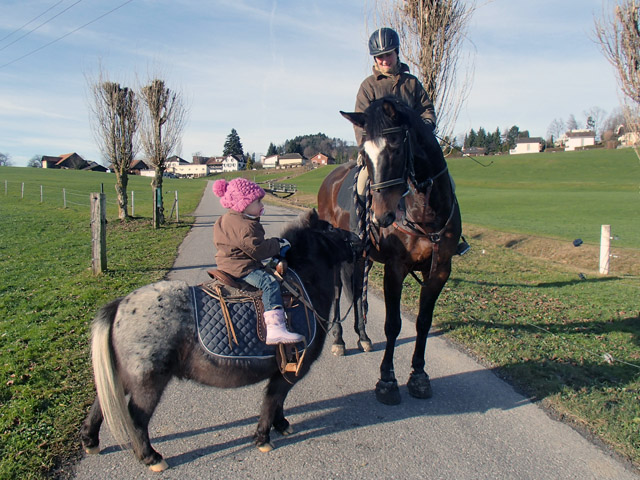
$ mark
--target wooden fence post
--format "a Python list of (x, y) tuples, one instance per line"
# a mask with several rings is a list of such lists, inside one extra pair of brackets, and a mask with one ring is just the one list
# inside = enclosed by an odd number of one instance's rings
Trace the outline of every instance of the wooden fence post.
[(601, 225), (601, 241), (600, 250), (599, 273), (607, 276), (609, 274), (610, 264), (610, 251), (611, 229), (611, 225)]
[(106, 238), (106, 197), (104, 193), (91, 193), (91, 220), (92, 242), (92, 270), (94, 274), (102, 273), (107, 270)]

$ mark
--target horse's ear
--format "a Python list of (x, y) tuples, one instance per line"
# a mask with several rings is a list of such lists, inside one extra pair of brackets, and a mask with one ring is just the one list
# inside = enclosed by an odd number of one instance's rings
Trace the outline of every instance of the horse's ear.
[(356, 112), (346, 112), (340, 111), (340, 114), (348, 120), (353, 124), (361, 128), (364, 128), (365, 122), (365, 117), (364, 113)]
[(392, 102), (385, 100), (383, 103), (382, 108), (385, 114), (393, 120), (397, 120), (398, 112), (395, 106)]

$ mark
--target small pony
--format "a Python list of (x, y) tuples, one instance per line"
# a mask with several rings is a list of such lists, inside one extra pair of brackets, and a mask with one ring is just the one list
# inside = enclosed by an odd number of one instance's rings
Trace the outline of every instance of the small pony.
[[(163, 281), (142, 287), (123, 298), (116, 299), (102, 308), (94, 319), (92, 329), (92, 356), (97, 396), (81, 429), (81, 441), (86, 453), (99, 453), (99, 431), (104, 418), (119, 443), (123, 445), (130, 443), (137, 458), (153, 471), (164, 471), (169, 465), (150, 444), (148, 425), (164, 390), (172, 377), (193, 380), (202, 384), (223, 388), (235, 388), (268, 380), (258, 425), (254, 434), (254, 442), (262, 452), (271, 450), (270, 431), (272, 427), (285, 436), (293, 431), (284, 415), (283, 404), (293, 384), (281, 371), (275, 358), (234, 359), (217, 357), (207, 353), (198, 341), (194, 309), (190, 287), (182, 281)], [(301, 215), (298, 221), (286, 227), (282, 234), (292, 246), (285, 256), (290, 268), (295, 270), (312, 302), (315, 319), (319, 326), (314, 341), (307, 345), (305, 359), (295, 379), (302, 378), (320, 354), (330, 326), (328, 320), (338, 276), (336, 272), (343, 262), (353, 261), (354, 255), (359, 249), (359, 238), (320, 219), (314, 210)]]

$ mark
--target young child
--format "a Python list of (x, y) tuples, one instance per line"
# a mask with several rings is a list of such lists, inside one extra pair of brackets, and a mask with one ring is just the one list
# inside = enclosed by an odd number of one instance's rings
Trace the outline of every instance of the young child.
[(215, 256), (218, 269), (255, 287), (262, 290), (262, 298), (265, 310), (264, 317), (267, 329), (266, 344), (271, 345), (282, 343), (296, 343), (303, 340), (303, 336), (287, 330), (280, 286), (276, 279), (264, 269), (262, 261), (286, 251), (291, 246), (286, 239), (272, 238), (265, 238), (265, 231), (259, 220), (265, 209), (261, 201), (265, 194), (264, 190), (255, 183), (243, 178), (237, 178), (227, 182), (224, 178), (213, 183), (213, 191), (220, 199), (221, 205), (230, 210), (215, 221), (213, 237), (217, 252)]

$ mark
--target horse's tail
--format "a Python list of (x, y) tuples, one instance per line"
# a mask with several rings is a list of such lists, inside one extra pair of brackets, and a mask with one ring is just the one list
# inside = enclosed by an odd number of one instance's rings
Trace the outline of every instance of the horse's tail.
[[(104, 419), (116, 441), (122, 446), (126, 446), (130, 442), (138, 442), (133, 422), (128, 410), (124, 387), (117, 369), (111, 338), (111, 328), (120, 303), (122, 299), (116, 299), (100, 309), (92, 323), (92, 359), (96, 389)], [(138, 445), (133, 445), (135, 449)]]

